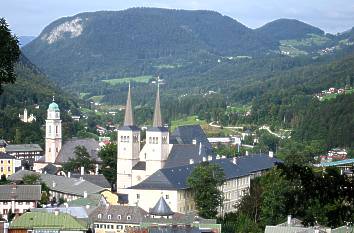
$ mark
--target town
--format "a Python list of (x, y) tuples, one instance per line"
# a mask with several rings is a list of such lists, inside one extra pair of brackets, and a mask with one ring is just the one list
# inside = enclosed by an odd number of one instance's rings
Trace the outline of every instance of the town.
[(145, 1), (120, 2), (109, 0), (94, 2), (81, 0), (37, 1), (4, 0), (0, 9), (0, 233), (293, 233), (335, 233), (354, 232), (354, 28), (348, 0), (340, 4), (328, 1), (320, 4), (302, 0), (263, 3), (255, 0), (241, 2), (205, 0), (169, 2)]

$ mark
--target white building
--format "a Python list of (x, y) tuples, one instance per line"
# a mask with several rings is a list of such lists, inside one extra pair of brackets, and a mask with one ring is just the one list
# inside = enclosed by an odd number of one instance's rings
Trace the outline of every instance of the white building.
[(19, 114), (19, 117), (22, 122), (27, 123), (31, 123), (36, 121), (36, 117), (32, 114), (30, 114), (29, 118), (28, 116), (28, 112), (26, 108), (25, 107), (23, 115)]
[(250, 179), (273, 167), (278, 160), (267, 155), (260, 155), (246, 156), (235, 159), (220, 158), (213, 153), (212, 147), (203, 131), (199, 125), (194, 125), (180, 126), (170, 135), (168, 128), (164, 127), (161, 117), (159, 87), (157, 91), (154, 114), (153, 127), (146, 129), (146, 143), (142, 149), (140, 149), (140, 129), (134, 125), (133, 116), (133, 110), (131, 102), (131, 90), (129, 85), (127, 102), (125, 114), (124, 125), (118, 129), (117, 170), (117, 192), (124, 194), (128, 194), (129, 205), (138, 205), (146, 211), (151, 207), (151, 203), (157, 202), (160, 197), (163, 196), (173, 211), (176, 212), (186, 213), (194, 211), (195, 207), (192, 194), (187, 184), (187, 179), (197, 164), (206, 161), (220, 165), (225, 174), (225, 184), (219, 189), (223, 190), (225, 198), (222, 208), (220, 208), (220, 214), (234, 210), (234, 206), (239, 199), (246, 194), (250, 186)]
[(37, 207), (37, 203), (41, 200), (41, 185), (16, 185), (15, 183), (10, 185), (0, 185), (0, 213), (6, 217), (9, 212), (21, 214), (25, 212), (30, 209)]

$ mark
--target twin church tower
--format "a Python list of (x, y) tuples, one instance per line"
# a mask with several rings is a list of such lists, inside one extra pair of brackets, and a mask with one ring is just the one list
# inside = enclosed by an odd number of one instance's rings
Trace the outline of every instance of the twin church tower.
[(141, 138), (140, 129), (134, 123), (133, 111), (131, 99), (131, 87), (129, 86), (125, 114), (124, 122), (123, 126), (118, 129), (118, 134), (117, 143), (118, 147), (117, 154), (117, 191), (128, 188), (139, 183), (146, 178), (158, 170), (163, 168), (171, 149), (169, 142), (169, 132), (167, 128), (163, 126), (161, 116), (159, 86), (158, 84), (154, 111), (153, 122), (153, 126), (146, 130), (146, 143), (142, 149), (140, 147), (140, 142)]

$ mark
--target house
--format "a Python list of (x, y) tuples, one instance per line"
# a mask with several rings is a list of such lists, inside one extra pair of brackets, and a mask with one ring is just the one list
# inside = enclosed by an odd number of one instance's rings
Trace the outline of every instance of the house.
[(100, 206), (90, 213), (90, 218), (94, 225), (94, 229), (95, 233), (103, 233), (116, 232), (121, 233), (126, 232), (130, 229), (135, 228), (139, 228), (141, 222), (145, 215), (148, 214), (144, 210), (137, 206), (132, 206), (110, 205)]
[(11, 175), (16, 172), (16, 170), (20, 169), (21, 165), (21, 160), (16, 159), (15, 157), (7, 153), (1, 152), (0, 153), (0, 177), (4, 175), (6, 177), (10, 176)]
[(77, 219), (81, 221), (83, 221), (89, 224), (89, 208), (83, 207), (70, 207), (67, 206), (63, 207), (59, 207), (51, 208), (53, 207), (45, 208), (39, 208), (31, 209), (31, 212), (39, 212), (54, 213), (57, 211), (61, 212), (59, 213), (64, 213), (68, 214)]
[(10, 185), (0, 185), (0, 214), (4, 214), (2, 215), (5, 216), (11, 211), (13, 213), (17, 213), (21, 214), (25, 212), (30, 209), (37, 207), (37, 203), (41, 200), (41, 185), (17, 185), (14, 183)]
[(58, 211), (54, 211), (54, 213), (44, 212), (28, 212), (14, 219), (10, 224), (9, 229), (9, 233), (20, 233), (35, 232), (39, 233), (44, 232), (57, 233), (61, 232), (70, 233), (85, 233), (89, 229), (89, 225), (85, 221), (80, 221), (69, 214), (65, 213), (61, 213)]
[(10, 145), (6, 145), (5, 150), (6, 152), (17, 159), (27, 161), (30, 166), (32, 166), (33, 162), (39, 159), (43, 156), (43, 149), (37, 144), (8, 144)]
[(109, 204), (102, 194), (90, 194), (86, 196), (88, 197), (82, 197), (68, 202), (65, 204), (69, 207), (83, 207), (90, 210), (94, 209), (99, 206), (105, 206), (108, 204)]
[(34, 174), (39, 174), (42, 182), (46, 184), (50, 190), (49, 192), (51, 197), (55, 197), (56, 201), (62, 198), (67, 201), (75, 200), (81, 197), (86, 197), (90, 194), (97, 194), (107, 189), (106, 188), (98, 186), (94, 184), (83, 179), (79, 179), (67, 177), (48, 174), (38, 173), (30, 171), (24, 170), (20, 170), (14, 174), (9, 177), (9, 180), (16, 182), (21, 182), (24, 176)]

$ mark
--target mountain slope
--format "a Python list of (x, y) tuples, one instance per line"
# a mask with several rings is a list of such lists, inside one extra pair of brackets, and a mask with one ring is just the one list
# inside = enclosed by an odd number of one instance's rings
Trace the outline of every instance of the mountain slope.
[(268, 23), (261, 27), (255, 30), (262, 35), (269, 36), (271, 36), (274, 40), (278, 40), (278, 41), (282, 40), (295, 39), (300, 39), (305, 37), (309, 34), (324, 35), (324, 31), (320, 29), (300, 21), (293, 19), (279, 19)]
[(88, 13), (83, 13), (70, 17), (60, 19), (48, 25), (36, 39), (22, 49), (28, 58), (46, 72), (49, 76), (65, 85), (71, 84), (72, 80), (113, 78), (118, 76), (150, 74), (158, 72), (157, 65), (170, 63), (178, 61), (182, 65), (194, 61), (216, 56), (253, 55), (276, 48), (277, 44), (259, 37), (257, 33), (232, 19), (212, 11), (194, 11), (147, 8), (135, 8), (127, 10), (114, 12), (107, 11)]

